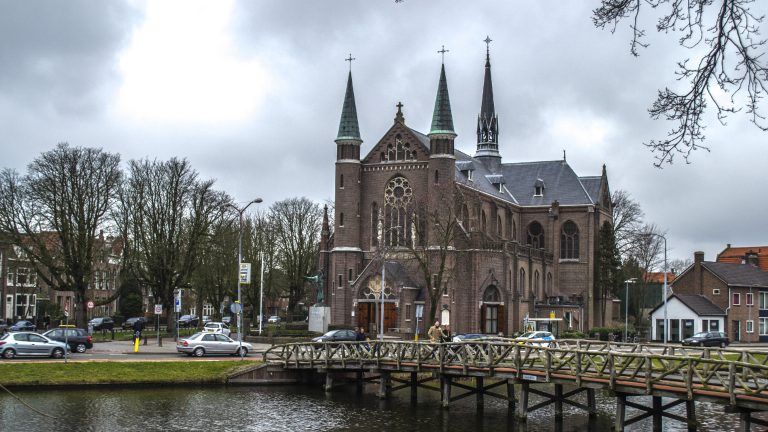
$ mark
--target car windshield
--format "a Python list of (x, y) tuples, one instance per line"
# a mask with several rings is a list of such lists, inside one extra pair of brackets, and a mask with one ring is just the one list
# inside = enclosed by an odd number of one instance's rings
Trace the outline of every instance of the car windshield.
[(338, 330), (333, 330), (324, 334), (323, 336), (330, 337), (335, 335), (340, 331)]
[(520, 336), (522, 338), (532, 338), (537, 333), (535, 332), (527, 332)]
[(700, 332), (693, 335), (694, 338), (706, 338), (708, 334), (708, 332)]
[(187, 339), (196, 339), (200, 336), (204, 334), (202, 333), (196, 333), (192, 335)]

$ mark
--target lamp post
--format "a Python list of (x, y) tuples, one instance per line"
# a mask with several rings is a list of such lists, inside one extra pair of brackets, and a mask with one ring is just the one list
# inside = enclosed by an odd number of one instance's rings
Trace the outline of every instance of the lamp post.
[(241, 329), (242, 325), (242, 313), (241, 284), (239, 279), (240, 263), (242, 263), (242, 238), (243, 214), (250, 205), (256, 203), (260, 203), (264, 200), (260, 198), (256, 198), (240, 208), (230, 203), (226, 206), (233, 208), (238, 213), (239, 219), (238, 253), (237, 272), (236, 271), (237, 279), (237, 303), (240, 309), (237, 314), (237, 327), (238, 333), (239, 353), (242, 359), (243, 354), (242, 347), (242, 333)]
[(634, 284), (636, 282), (636, 278), (632, 278), (625, 281), (625, 321), (624, 342), (628, 341), (628, 308), (629, 302), (628, 291), (628, 287), (630, 283)]
[(667, 240), (665, 235), (658, 233), (654, 232), (650, 232), (645, 234), (648, 236), (656, 236), (661, 237), (664, 241), (664, 288), (663, 292), (664, 312), (664, 317), (663, 330), (664, 332), (663, 343), (667, 344), (669, 331), (668, 330), (668, 321), (667, 298), (667, 288), (668, 284), (667, 277)]

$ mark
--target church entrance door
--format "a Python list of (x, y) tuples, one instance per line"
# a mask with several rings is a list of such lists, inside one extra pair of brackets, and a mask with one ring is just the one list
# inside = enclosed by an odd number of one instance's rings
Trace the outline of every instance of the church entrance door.
[[(365, 328), (366, 332), (370, 335), (374, 334), (374, 329), (378, 328), (379, 324), (380, 303), (376, 302), (358, 302), (357, 311), (357, 326)], [(384, 302), (384, 327), (385, 331), (395, 327), (397, 321), (396, 316), (396, 308), (394, 302)]]
[(506, 335), (506, 326), (505, 309), (504, 305), (494, 304), (484, 304), (481, 309), (480, 326), (481, 333), (495, 335), (499, 333), (502, 333)]

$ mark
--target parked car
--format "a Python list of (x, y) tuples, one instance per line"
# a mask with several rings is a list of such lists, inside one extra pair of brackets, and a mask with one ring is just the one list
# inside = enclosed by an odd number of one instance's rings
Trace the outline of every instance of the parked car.
[(209, 315), (205, 315), (202, 317), (202, 321), (204, 325), (210, 322), (211, 322), (211, 317)]
[(220, 333), (230, 337), (231, 332), (229, 328), (226, 324), (219, 322), (207, 322), (203, 328), (203, 332), (208, 333)]
[(320, 336), (313, 338), (311, 342), (329, 342), (356, 341), (357, 334), (354, 330), (344, 329), (337, 330), (332, 330)]
[(10, 332), (0, 336), (0, 356), (6, 359), (12, 359), (16, 357), (29, 356), (63, 358), (68, 348), (64, 343), (52, 340), (39, 334), (30, 332)]
[[(240, 355), (241, 344), (225, 335), (220, 333), (207, 333), (199, 332), (187, 338), (179, 340), (177, 344), (177, 351), (192, 356), (201, 357), (210, 354), (217, 354)], [(253, 345), (242, 341), (242, 355), (247, 356), (248, 352), (253, 351)]]
[(36, 329), (35, 325), (31, 321), (25, 320), (19, 320), (9, 328), (9, 331), (15, 332), (24, 331), (33, 331)]
[(43, 333), (44, 336), (50, 339), (68, 344), (70, 351), (81, 353), (85, 353), (87, 349), (92, 349), (93, 345), (92, 336), (88, 334), (87, 330), (83, 329), (65, 326), (62, 326)]
[(144, 317), (131, 317), (133, 318), (129, 318), (123, 322), (122, 327), (125, 330), (131, 330), (133, 329), (136, 322), (138, 321), (142, 323), (142, 328), (146, 327), (148, 320)]
[(223, 318), (222, 316), (222, 321), (224, 324), (231, 325), (233, 321), (231, 316), (224, 316)]
[(452, 337), (452, 342), (468, 342), (472, 341), (483, 342), (498, 342), (509, 341), (509, 339), (505, 339), (500, 337), (496, 335), (492, 335), (473, 333), (469, 333), (467, 334), (459, 334)]
[(197, 326), (199, 322), (199, 318), (195, 315), (183, 315), (179, 318), (178, 323), (179, 327), (195, 327)]
[(114, 327), (114, 320), (110, 317), (98, 317), (90, 320), (88, 324), (91, 326), (94, 331), (107, 330), (112, 330)]
[(544, 347), (552, 346), (556, 339), (554, 335), (550, 332), (546, 331), (531, 331), (533, 332), (528, 332), (514, 339), (520, 344), (529, 344), (536, 345)]
[(691, 337), (683, 340), (681, 345), (692, 346), (718, 346), (721, 348), (725, 348), (730, 342), (728, 336), (723, 332), (712, 331), (710, 332), (700, 332), (695, 334)]
[(281, 318), (278, 316), (270, 316), (267, 321), (267, 323), (273, 324), (277, 324), (281, 322)]

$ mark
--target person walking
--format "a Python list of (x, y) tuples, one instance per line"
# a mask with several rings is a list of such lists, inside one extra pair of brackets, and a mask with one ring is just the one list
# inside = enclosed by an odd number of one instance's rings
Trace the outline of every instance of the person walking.
[(438, 321), (435, 321), (434, 326), (430, 327), (427, 333), (431, 343), (436, 343), (440, 342), (441, 332), (440, 323), (439, 319)]
[(445, 324), (440, 331), (440, 342), (443, 343), (450, 342), (452, 341), (452, 337), (450, 329), (448, 324)]

